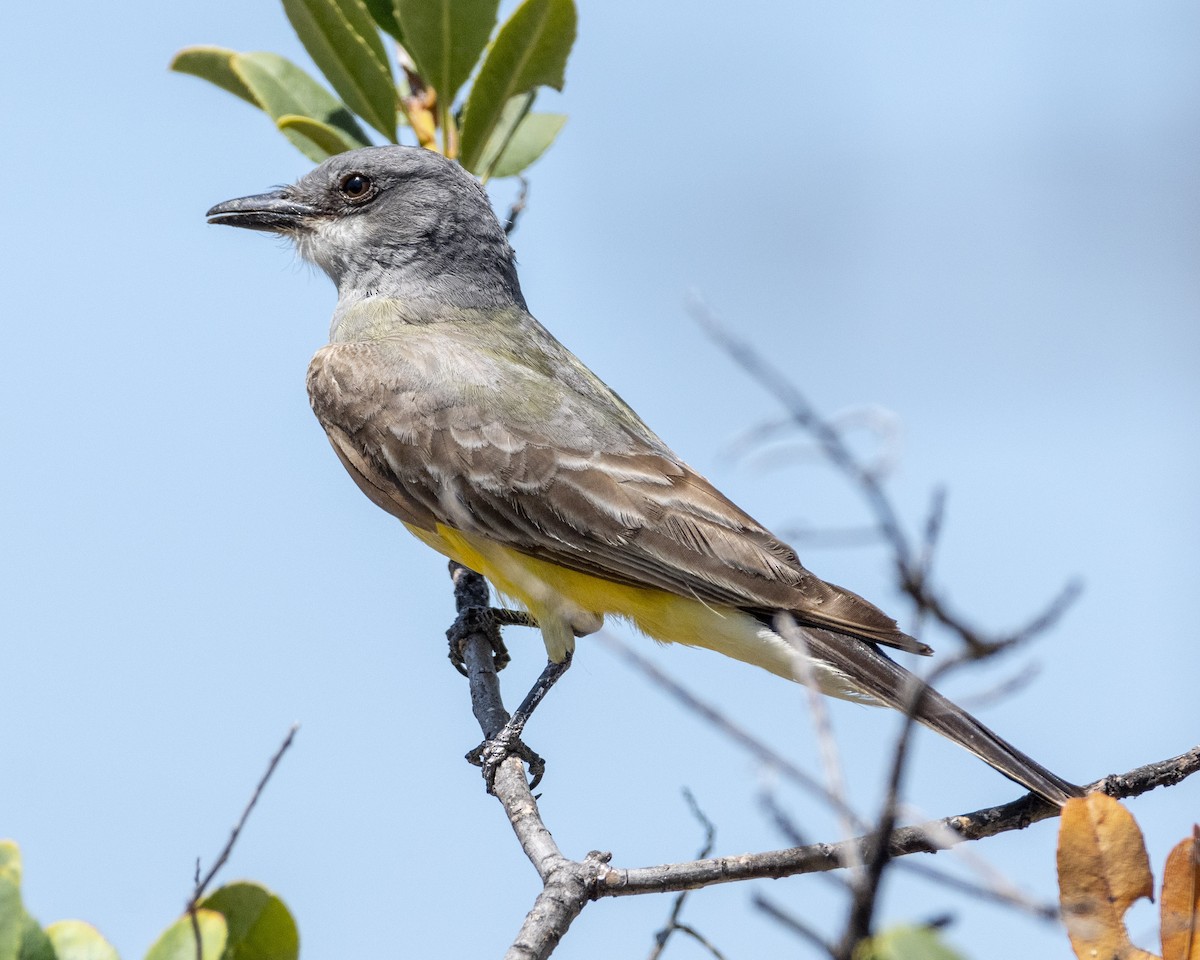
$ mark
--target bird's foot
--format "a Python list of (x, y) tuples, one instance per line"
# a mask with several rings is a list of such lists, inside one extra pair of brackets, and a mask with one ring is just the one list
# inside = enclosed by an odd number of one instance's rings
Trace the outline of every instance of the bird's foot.
[(562, 661), (548, 663), (520, 705), (496, 735), (491, 737), (467, 754), (466, 760), (482, 768), (488, 792), (493, 794), (495, 777), (501, 763), (509, 756), (518, 756), (528, 765), (531, 776), (530, 789), (536, 788), (542, 778), (545, 768), (545, 761), (521, 740), (521, 735), (526, 724), (544, 697), (570, 666), (572, 657), (568, 654)]
[(545, 760), (525, 744), (520, 736), (520, 728), (516, 725), (514, 716), (501, 730), (496, 736), (486, 740), (467, 754), (466, 759), (474, 765), (481, 767), (488, 794), (494, 794), (495, 778), (502, 763), (511, 756), (515, 756), (522, 760), (528, 767), (531, 778), (529, 785), (530, 789), (535, 789), (540, 782), (545, 771)]
[(502, 670), (510, 662), (511, 657), (501, 635), (500, 628), (504, 626), (523, 626), (536, 627), (538, 623), (526, 612), (500, 608), (472, 606), (462, 610), (451, 627), (446, 631), (449, 644), (449, 659), (461, 675), (466, 675), (463, 651), (463, 645), (469, 637), (479, 634), (485, 637), (493, 653), (493, 664), (496, 671)]

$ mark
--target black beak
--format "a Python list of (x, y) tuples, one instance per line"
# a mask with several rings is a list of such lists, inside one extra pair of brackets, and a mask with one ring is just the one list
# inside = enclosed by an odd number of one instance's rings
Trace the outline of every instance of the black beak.
[(206, 214), (209, 223), (222, 224), (277, 233), (287, 233), (302, 229), (317, 212), (314, 208), (289, 198), (283, 189), (272, 192), (229, 200), (212, 207)]

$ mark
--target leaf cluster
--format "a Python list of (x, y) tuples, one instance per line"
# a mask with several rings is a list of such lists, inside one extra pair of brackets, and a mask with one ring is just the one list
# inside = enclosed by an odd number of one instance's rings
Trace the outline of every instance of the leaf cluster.
[[(367, 127), (396, 144), (406, 126), (421, 146), (443, 153), (483, 179), (518, 175), (541, 156), (565, 125), (565, 115), (532, 111), (540, 87), (562, 88), (576, 29), (575, 0), (525, 0), (497, 30), (499, 0), (281, 0), (291, 25), (333, 92), (290, 60), (271, 52), (239, 52), (216, 46), (191, 46), (180, 51), (171, 62), (171, 69), (203, 78), (265, 112), (288, 140), (313, 161), (372, 143)], [(395, 46), (395, 73), (385, 42)]]
[[(146, 953), (145, 960), (298, 960), (299, 946), (297, 927), (288, 909), (278, 897), (258, 884), (240, 882), (225, 885), (200, 901), (194, 912), (185, 913), (168, 927)], [(21, 894), (22, 863), (16, 843), (0, 840), (0, 960), (120, 960), (116, 950), (93, 925), (77, 920), (62, 920), (43, 927), (24, 909)]]
[[(1132, 815), (1119, 802), (1101, 793), (1070, 801), (1063, 807), (1057, 854), (1061, 909), (1073, 950), (1080, 960), (1102, 957), (1117, 960), (1159, 960), (1156, 955), (1134, 946), (1129, 937), (1123, 917), (1132, 904), (1143, 897), (1153, 899), (1153, 878), (1142, 834)], [(1160, 900), (1161, 960), (1200, 960), (1200, 826), (1171, 850), (1166, 863)]]

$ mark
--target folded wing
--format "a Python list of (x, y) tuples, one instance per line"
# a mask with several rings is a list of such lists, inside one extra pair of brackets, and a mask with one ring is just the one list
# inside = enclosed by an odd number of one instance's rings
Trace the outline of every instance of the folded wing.
[(615, 582), (648, 587), (767, 615), (785, 609), (800, 621), (917, 653), (930, 650), (901, 632), (890, 617), (852, 592), (820, 580), (801, 565), (794, 552), (681, 461), (597, 378), (582, 389), (540, 376), (504, 357), (492, 357), (491, 369), (448, 372), (429, 370), (421, 352), (408, 345), (357, 343), (326, 346), (314, 359), (308, 381), (314, 409), (344, 463), (370, 498), (406, 522), (432, 531), (437, 523), (487, 538), (551, 563)]

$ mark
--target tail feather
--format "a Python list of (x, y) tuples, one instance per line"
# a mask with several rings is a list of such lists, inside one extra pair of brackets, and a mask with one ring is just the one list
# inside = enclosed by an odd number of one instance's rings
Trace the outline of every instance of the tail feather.
[[(1083, 789), (1059, 777), (1007, 742), (927, 684), (915, 715), (916, 720), (963, 747), (1008, 778), (1061, 807), (1070, 798), (1083, 796)], [(916, 686), (924, 683), (918, 677), (891, 659), (873, 644), (820, 629), (801, 627), (810, 657), (827, 664), (873, 700), (903, 712), (909, 708)]]

